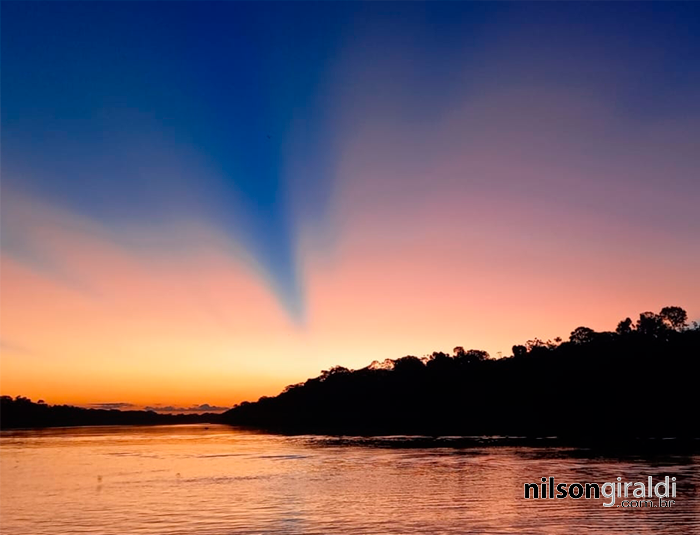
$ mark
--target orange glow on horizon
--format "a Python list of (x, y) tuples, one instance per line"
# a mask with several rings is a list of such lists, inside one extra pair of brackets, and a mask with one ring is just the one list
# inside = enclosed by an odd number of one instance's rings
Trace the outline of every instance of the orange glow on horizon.
[[(634, 273), (635, 258), (619, 259), (606, 271), (590, 259), (562, 256), (555, 265), (542, 261), (541, 251), (531, 251), (504, 235), (497, 246), (477, 233), (463, 232), (466, 217), (427, 206), (409, 221), (368, 210), (361, 224), (347, 228), (330, 261), (307, 248), (305, 273), (308, 313), (306, 324), (297, 327), (288, 319), (263, 281), (249, 266), (224, 253), (212, 236), (200, 236), (199, 243), (211, 244), (175, 262), (167, 253), (146, 255), (118, 245), (96, 234), (87, 234), (70, 225), (41, 230), (50, 233), (53, 263), (61, 269), (39, 271), (12, 257), (1, 257), (2, 393), (68, 404), (119, 403), (187, 406), (204, 403), (223, 406), (278, 393), (285, 385), (305, 380), (336, 364), (358, 369), (373, 361), (413, 354), (422, 355), (460, 345), (508, 354), (511, 346), (531, 338), (565, 337), (581, 322), (599, 330), (612, 329), (625, 315), (670, 304), (686, 305), (689, 295), (678, 277), (666, 277), (668, 261), (648, 262), (644, 272)], [(640, 293), (644, 280), (652, 274), (660, 283)], [(372, 228), (411, 239), (388, 240), (386, 235), (371, 232)], [(507, 258), (515, 254), (519, 262), (516, 278)]]
[[(536, 137), (527, 135), (539, 109), (512, 116), (512, 97), (495, 94), (424, 132), (371, 120), (344, 133), (327, 231), (331, 239), (319, 246), (319, 228), (300, 232), (296, 252), (306, 308), (306, 320), (298, 326), (285, 314), (261, 269), (225, 235), (201, 221), (186, 221), (179, 228), (106, 230), (97, 223), (17, 193), (7, 204), (31, 247), (27, 256), (0, 256), (1, 279), (2, 393), (65, 404), (122, 403), (187, 406), (204, 403), (225, 406), (277, 392), (335, 365), (358, 369), (378, 360), (450, 350), (456, 346), (487, 350), (493, 357), (510, 354), (511, 346), (532, 339), (566, 338), (579, 325), (610, 331), (623, 318), (670, 305), (684, 306), (692, 320), (700, 318), (700, 286), (696, 285), (700, 251), (690, 246), (694, 231), (689, 225), (659, 226), (647, 217), (667, 193), (614, 180), (624, 164), (628, 174), (662, 176), (675, 161), (644, 162), (644, 154), (614, 154), (599, 160), (592, 179), (585, 147), (573, 136), (561, 152), (549, 150), (567, 136), (567, 115), (540, 123)], [(596, 129), (614, 132), (620, 127), (599, 108), (567, 100), (560, 105), (585, 131), (580, 139), (596, 139)], [(584, 185), (621, 209), (613, 211), (580, 202)], [(691, 197), (674, 200), (680, 214), (692, 213)], [(541, 96), (556, 111), (557, 95)], [(649, 143), (642, 131), (633, 146)], [(504, 143), (502, 136), (513, 136), (523, 143)], [(635, 213), (623, 211), (634, 201)]]

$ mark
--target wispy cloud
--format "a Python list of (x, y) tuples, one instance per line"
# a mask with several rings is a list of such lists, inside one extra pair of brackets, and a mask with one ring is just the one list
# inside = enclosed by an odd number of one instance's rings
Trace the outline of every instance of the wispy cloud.
[(188, 407), (181, 407), (169, 405), (161, 406), (147, 406), (143, 408), (146, 410), (150, 410), (158, 412), (221, 412), (229, 409), (231, 407), (217, 406), (204, 403), (205, 404), (195, 405)]
[(126, 402), (113, 402), (111, 403), (94, 403), (87, 406), (88, 408), (105, 409), (111, 410), (112, 409), (122, 410), (127, 409), (133, 409), (137, 407), (134, 404)]

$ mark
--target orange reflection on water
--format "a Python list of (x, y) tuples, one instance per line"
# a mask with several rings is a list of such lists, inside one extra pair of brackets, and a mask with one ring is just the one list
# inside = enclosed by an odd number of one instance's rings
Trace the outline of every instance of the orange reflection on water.
[[(584, 450), (501, 446), (444, 447), (418, 447), (415, 441), (406, 438), (364, 439), (301, 436), (287, 437), (245, 432), (225, 426), (115, 427), (3, 432), (0, 441), (0, 520), (5, 534), (26, 535), (97, 533), (104, 535), (131, 533), (156, 534), (232, 534), (255, 533), (286, 534), (338, 533), (342, 534), (489, 533), (591, 534), (596, 533), (694, 533), (700, 528), (697, 502), (700, 485), (699, 456), (666, 456), (663, 462), (639, 457), (607, 458)], [(551, 474), (560, 482), (614, 481), (617, 476), (630, 480), (666, 474), (679, 477), (678, 505), (672, 509), (634, 510), (602, 507), (602, 500), (523, 500), (523, 484)]]

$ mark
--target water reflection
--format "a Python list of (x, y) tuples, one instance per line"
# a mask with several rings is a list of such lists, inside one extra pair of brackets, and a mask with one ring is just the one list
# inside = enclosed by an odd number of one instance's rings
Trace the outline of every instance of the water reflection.
[[(3, 533), (25, 535), (89, 533), (112, 534), (199, 534), (290, 533), (317, 534), (496, 533), (699, 533), (700, 527), (698, 455), (606, 453), (572, 448), (515, 446), (500, 438), (482, 439), (446, 438), (438, 443), (425, 437), (343, 438), (303, 436), (284, 437), (209, 425), (201, 426), (83, 428), (4, 432), (1, 441), (0, 519)], [(603, 508), (603, 500), (523, 500), (523, 484), (551, 475), (561, 482), (613, 482), (618, 475), (628, 482), (667, 475), (678, 477), (678, 504), (670, 509), (639, 509)]]

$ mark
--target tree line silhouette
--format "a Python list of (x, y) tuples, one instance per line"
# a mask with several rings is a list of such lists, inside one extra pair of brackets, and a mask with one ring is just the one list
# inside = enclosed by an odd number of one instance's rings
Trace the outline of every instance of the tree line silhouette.
[(85, 408), (65, 405), (48, 405), (42, 401), (34, 402), (30, 399), (22, 396), (13, 397), (7, 396), (0, 396), (0, 428), (5, 429), (107, 425), (156, 425), (218, 422), (221, 415), (212, 413), (196, 414), (165, 414), (144, 410), (128, 410)]
[(697, 366), (700, 358), (700, 327), (695, 321), (689, 326), (687, 314), (681, 307), (664, 307), (659, 313), (643, 312), (634, 323), (629, 317), (619, 322), (615, 331), (598, 332), (584, 326), (573, 329), (567, 341), (531, 339), (522, 345), (514, 345), (510, 356), (493, 360), (486, 351), (456, 347), (451, 354), (437, 351), (426, 357), (407, 356), (373, 363), (355, 371), (338, 365), (307, 381), (286, 387), (279, 395), (241, 403), (223, 414), (162, 414), (147, 410), (91, 409), (34, 402), (24, 397), (0, 396), (0, 425), (1, 429), (64, 426), (103, 425), (153, 425), (195, 423), (223, 423), (288, 433), (320, 433), (346, 435), (391, 435), (466, 436), (557, 437), (564, 440), (589, 440), (612, 441), (624, 438), (700, 438), (700, 428)]
[(700, 328), (696, 322), (689, 326), (686, 310), (675, 306), (663, 308), (659, 313), (643, 312), (635, 322), (626, 317), (613, 332), (598, 332), (584, 326), (573, 329), (567, 341), (534, 339), (513, 347), (511, 356), (492, 360), (486, 351), (455, 347), (452, 354), (437, 352), (422, 358), (411, 356), (376, 363), (355, 371), (337, 365), (317, 377), (289, 387), (275, 397), (262, 397), (256, 402), (243, 402), (222, 415), (222, 422), (289, 433), (320, 433), (350, 435), (386, 435), (391, 434), (542, 437), (554, 436), (566, 440), (614, 440), (632, 438), (669, 438), (688, 439), (700, 437), (697, 365), (700, 358)]

